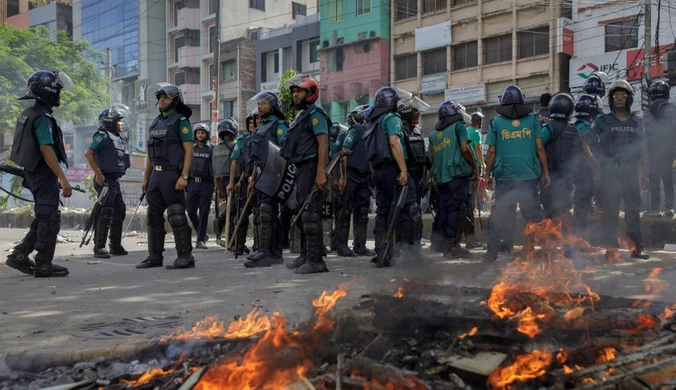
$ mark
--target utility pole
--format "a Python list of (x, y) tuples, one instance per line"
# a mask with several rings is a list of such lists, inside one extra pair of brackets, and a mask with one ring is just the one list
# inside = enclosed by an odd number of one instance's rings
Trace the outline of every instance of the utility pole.
[[(211, 117), (212, 125), (211, 127), (213, 133), (215, 131), (214, 126), (217, 126), (219, 118), (219, 100), (220, 66), (220, 32), (221, 28), (220, 24), (221, 14), (221, 0), (217, 0), (217, 5), (215, 25), (215, 36), (213, 60), (214, 80), (212, 80), (214, 97), (212, 100), (212, 112)], [(216, 123), (213, 122), (215, 112)]]
[(645, 109), (648, 105), (648, 92), (650, 75), (652, 58), (652, 49), (651, 42), (652, 38), (651, 23), (651, 0), (645, 0), (644, 4), (644, 26), (645, 30), (644, 39), (644, 56), (643, 63), (644, 67), (643, 72), (643, 76), (641, 80), (642, 100), (642, 108)]
[(114, 75), (114, 69), (112, 63), (112, 56), (110, 48), (107, 48), (107, 58), (105, 74), (107, 79), (109, 80), (107, 91), (109, 96), (109, 104), (113, 104), (113, 90), (112, 86)]

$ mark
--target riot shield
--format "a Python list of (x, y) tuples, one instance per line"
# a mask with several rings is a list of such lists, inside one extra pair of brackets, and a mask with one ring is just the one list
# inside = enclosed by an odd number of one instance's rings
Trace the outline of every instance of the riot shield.
[(264, 165), (258, 168), (258, 173), (254, 188), (268, 196), (272, 197), (276, 197), (283, 203), (288, 200), (292, 192), (295, 182), (295, 165), (289, 163), (279, 155), (280, 148), (272, 142), (268, 140), (268, 150)]

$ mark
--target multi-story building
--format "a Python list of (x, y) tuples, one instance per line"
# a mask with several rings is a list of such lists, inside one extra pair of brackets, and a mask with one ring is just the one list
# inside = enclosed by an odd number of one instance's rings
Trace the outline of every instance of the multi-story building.
[[(645, 23), (645, 1), (633, 1), (606, 3), (584, 1), (573, 2), (571, 31), (574, 35), (574, 54), (570, 61), (569, 84), (571, 91), (576, 95), (581, 93), (581, 88), (586, 78), (594, 71), (606, 72), (610, 80), (623, 77), (630, 82), (635, 90), (633, 110), (641, 111), (641, 80), (644, 75), (645, 52), (644, 47), (646, 34)], [(665, 52), (674, 47), (673, 32), (676, 27), (676, 18), (672, 24), (671, 19), (663, 16), (671, 10), (659, 9), (657, 4), (652, 4), (650, 41), (652, 45), (651, 68), (649, 79), (664, 77), (664, 66)], [(655, 42), (659, 42), (659, 51), (655, 46)], [(662, 17), (658, 24), (660, 12)]]
[(297, 15), (307, 16), (318, 12), (316, 0), (301, 0), (289, 1), (267, 0), (250, 0), (246, 1), (223, 1), (222, 28), (221, 34), (222, 41), (244, 37), (254, 40), (259, 40), (259, 32), (264, 29), (271, 29), (286, 26), (293, 24)]
[(262, 91), (279, 92), (279, 79), (286, 72), (291, 69), (299, 73), (307, 74), (319, 79), (320, 63), (319, 51), (320, 33), (320, 21), (319, 14), (308, 16), (296, 15), (296, 23), (290, 26), (261, 32), (259, 39), (256, 44), (256, 81)]
[(58, 31), (65, 31), (70, 38), (73, 34), (73, 21), (71, 0), (60, 0), (56, 1), (46, 0), (31, 2), (28, 0), (0, 0), (0, 25), (6, 23), (21, 29), (39, 26), (44, 26), (49, 30), (54, 33)]
[(490, 117), (494, 114), (500, 92), (506, 85), (515, 84), (522, 89), (528, 102), (538, 104), (541, 93), (567, 90), (568, 55), (560, 52), (557, 29), (559, 18), (571, 15), (564, 2), (521, 0), (506, 1), (466, 0), (393, 0), (391, 12), (392, 30), (391, 48), (392, 56), (391, 74), (393, 85), (423, 96), (433, 109), (422, 118), (423, 129), (429, 131), (436, 120), (436, 109), (442, 101), (450, 99), (466, 105), (469, 111), (480, 109)]
[(390, 0), (321, 0), (321, 18), (320, 51), (321, 73), (321, 104), (334, 121), (344, 122), (347, 112), (358, 105), (371, 102), (376, 90), (390, 83)]
[(220, 64), (219, 97), (219, 118), (234, 118), (243, 125), (242, 119), (247, 117), (246, 103), (257, 91), (256, 74), (256, 54), (257, 42), (245, 37), (228, 40), (220, 44)]

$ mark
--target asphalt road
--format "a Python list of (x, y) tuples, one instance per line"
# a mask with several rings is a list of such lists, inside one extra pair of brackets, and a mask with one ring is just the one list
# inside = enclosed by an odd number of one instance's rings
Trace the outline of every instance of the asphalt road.
[[(92, 258), (92, 247), (78, 248), (81, 232), (65, 231), (61, 235), (74, 242), (57, 245), (57, 262), (67, 266), (71, 273), (68, 277), (43, 279), (26, 276), (0, 263), (0, 372), (8, 369), (2, 363), (6, 354), (29, 350), (66, 350), (103, 347), (152, 339), (172, 333), (177, 326), (192, 326), (196, 321), (210, 315), (229, 323), (236, 315), (245, 315), (256, 305), (271, 314), (278, 310), (293, 323), (308, 319), (312, 308), (311, 301), (325, 290), (332, 291), (341, 283), (350, 282), (348, 295), (337, 304), (337, 310), (349, 310), (365, 294), (377, 291), (395, 292), (403, 278), (426, 284), (448, 284), (484, 287), (494, 286), (495, 270), (488, 270), (474, 279), (470, 273), (480, 261), (483, 251), (475, 251), (471, 260), (449, 261), (424, 249), (423, 253), (435, 261), (431, 266), (424, 268), (401, 268), (378, 269), (371, 266), (368, 258), (339, 258), (334, 255), (328, 257), (329, 274), (297, 275), (282, 265), (261, 269), (247, 269), (242, 266), (242, 259), (236, 260), (211, 240), (207, 250), (195, 250), (196, 268), (184, 270), (166, 270), (162, 268), (138, 270), (133, 267), (146, 257), (145, 236), (126, 237), (123, 244), (131, 253), (127, 256), (101, 260)], [(651, 260), (629, 261), (584, 271), (584, 279), (597, 294), (637, 299), (646, 297), (643, 281), (655, 267), (663, 268), (659, 278), (670, 283), (656, 299), (674, 301), (676, 286), (676, 264), (673, 252), (652, 252)], [(6, 255), (26, 231), (20, 229), (0, 229), (0, 251)], [(165, 264), (174, 259), (175, 252), (168, 233), (165, 255)], [(508, 260), (507, 256), (501, 256), (500, 264)]]

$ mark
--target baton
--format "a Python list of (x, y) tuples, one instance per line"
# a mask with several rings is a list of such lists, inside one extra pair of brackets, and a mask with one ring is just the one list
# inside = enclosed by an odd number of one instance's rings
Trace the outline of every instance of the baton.
[[(236, 215), (236, 219), (239, 220), (241, 214), (239, 196), (235, 197), (235, 201)], [(236, 261), (238, 258), (238, 246), (239, 244), (237, 236), (233, 233), (234, 242), (234, 246), (235, 250), (234, 251)], [(228, 223), (229, 225), (229, 220)]]
[[(243, 212), (240, 216), (234, 229), (232, 237), (228, 241), (228, 246), (232, 246), (234, 239), (237, 235), (237, 233), (243, 220), (246, 215), (246, 212)], [(248, 197), (244, 207), (243, 210), (247, 210), (254, 196), (254, 192), (252, 192)]]
[(403, 206), (406, 201), (407, 195), (407, 189), (406, 185), (401, 186), (397, 184), (395, 187), (395, 193), (393, 197), (389, 215), (388, 216), (386, 233), (382, 243), (382, 250), (377, 253), (376, 260), (376, 264), (378, 268), (382, 268), (385, 264), (386, 257), (390, 247), (392, 246), (394, 233), (396, 225), (397, 225), (400, 213)]
[(141, 196), (133, 214), (123, 234), (122, 238), (124, 238), (126, 235), (130, 227), (133, 220), (137, 214), (137, 213), (142, 202), (143, 201), (146, 194), (146, 192), (143, 192)]
[[(223, 241), (229, 241), (230, 225), (231, 212), (232, 200), (232, 191), (231, 191), (226, 200), (226, 209), (225, 230), (225, 240)], [(226, 255), (230, 246), (231, 245), (226, 245), (225, 249), (226, 253)]]
[(220, 229), (218, 229), (218, 219), (220, 215), (219, 204), (220, 203), (219, 198), (219, 193), (218, 182), (216, 182), (215, 185), (215, 217), (213, 225), (217, 240), (217, 241), (220, 240)]

